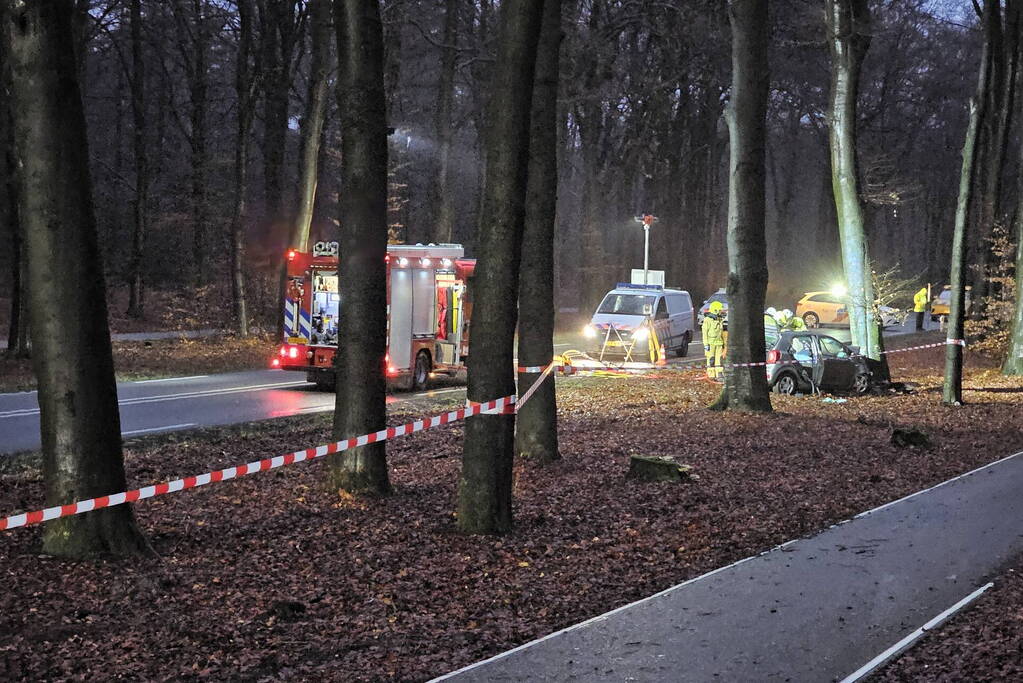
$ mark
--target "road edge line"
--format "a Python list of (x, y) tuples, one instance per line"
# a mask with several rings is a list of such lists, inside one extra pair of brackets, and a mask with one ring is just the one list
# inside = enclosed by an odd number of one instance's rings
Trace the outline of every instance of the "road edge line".
[(857, 683), (912, 647), (921, 638), (930, 631), (941, 626), (950, 618), (978, 598), (989, 589), (994, 586), (994, 582), (988, 582), (936, 616), (879, 654), (847, 677), (843, 678), (839, 683)]

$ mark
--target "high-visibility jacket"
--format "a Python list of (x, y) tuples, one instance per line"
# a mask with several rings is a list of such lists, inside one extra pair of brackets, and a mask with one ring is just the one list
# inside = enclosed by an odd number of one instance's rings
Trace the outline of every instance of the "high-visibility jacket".
[(928, 300), (926, 287), (919, 290), (914, 296), (914, 313), (921, 313), (926, 311)]
[(723, 327), (723, 323), (721, 319), (718, 315), (711, 313), (707, 313), (704, 318), (701, 328), (703, 344), (707, 346), (711, 346), (724, 345)]

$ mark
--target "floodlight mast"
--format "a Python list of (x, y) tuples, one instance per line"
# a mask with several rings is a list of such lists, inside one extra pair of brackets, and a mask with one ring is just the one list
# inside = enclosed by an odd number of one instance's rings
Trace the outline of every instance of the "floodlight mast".
[(636, 222), (643, 224), (644, 232), (644, 274), (643, 285), (649, 284), (649, 230), (652, 223), (656, 222), (658, 218), (652, 214), (644, 213), (643, 215), (633, 217)]

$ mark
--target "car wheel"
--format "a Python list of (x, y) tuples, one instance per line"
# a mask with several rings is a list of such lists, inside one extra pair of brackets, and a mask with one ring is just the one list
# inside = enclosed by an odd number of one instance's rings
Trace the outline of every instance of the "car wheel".
[(820, 324), (820, 320), (818, 315), (812, 312), (808, 312), (803, 315), (803, 321), (807, 328), (818, 328)]
[(871, 386), (871, 375), (868, 373), (861, 373), (856, 375), (853, 384), (853, 391), (857, 394), (861, 395), (867, 393)]
[(773, 387), (774, 393), (789, 395), (795, 395), (798, 391), (798, 382), (796, 376), (789, 372), (783, 372), (777, 379)]
[(675, 351), (676, 356), (682, 358), (687, 356), (689, 348), (690, 340), (689, 333), (686, 333), (683, 337), (682, 341)]
[(429, 354), (426, 350), (418, 352), (412, 376), (412, 390), (417, 391), (421, 391), (427, 388), (429, 381), (429, 376), (431, 369), (431, 363)]

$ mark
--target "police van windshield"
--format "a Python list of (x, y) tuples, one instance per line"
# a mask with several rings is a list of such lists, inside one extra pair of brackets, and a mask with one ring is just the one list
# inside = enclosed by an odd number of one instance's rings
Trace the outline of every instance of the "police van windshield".
[(636, 294), (610, 293), (604, 298), (596, 313), (603, 314), (636, 315), (652, 315), (655, 301), (655, 296)]

